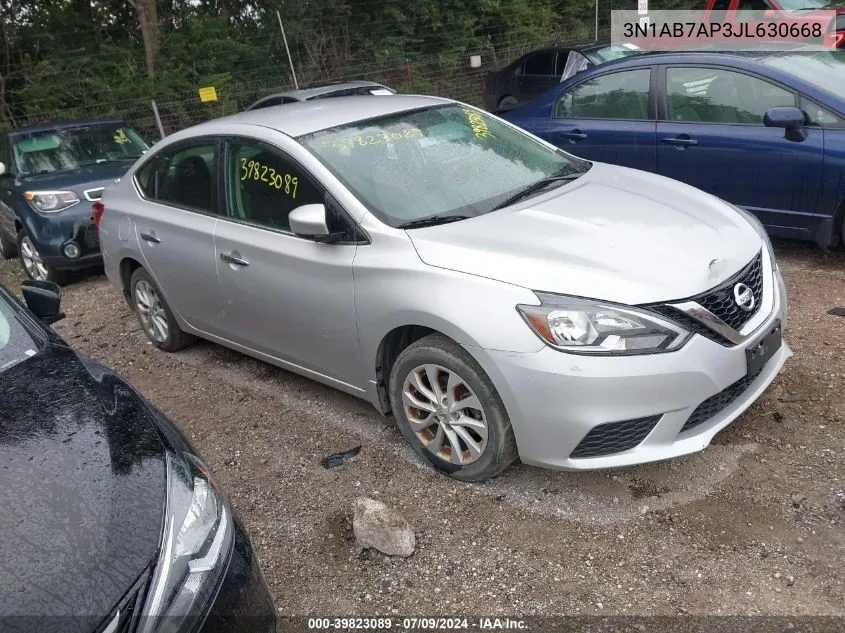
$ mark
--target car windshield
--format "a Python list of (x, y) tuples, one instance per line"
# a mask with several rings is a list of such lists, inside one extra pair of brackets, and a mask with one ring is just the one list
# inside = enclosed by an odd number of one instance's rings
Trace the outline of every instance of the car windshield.
[(32, 175), (71, 170), (90, 165), (115, 161), (124, 161), (135, 160), (149, 148), (132, 127), (119, 123), (107, 124), (95, 124), (16, 134), (11, 137), (13, 152), (18, 173), (22, 175)]
[(362, 121), (303, 136), (297, 139), (320, 158), (350, 190), (386, 224), (395, 227), (433, 216), (475, 216), (489, 213), (516, 194), (545, 179), (575, 175), (586, 170), (590, 163), (560, 151), (477, 110), (457, 105), (447, 105), (401, 113)]
[(631, 43), (621, 43), (623, 44), (612, 45), (585, 52), (585, 54), (591, 62), (597, 65), (611, 61), (640, 54), (644, 52), (642, 49)]
[(837, 3), (830, 0), (779, 0), (779, 3), (784, 10), (789, 11), (800, 11), (813, 10), (835, 6)]
[(0, 289), (0, 373), (35, 354), (40, 344), (36, 342), (23, 325), (18, 319), (16, 312), (4, 296)]
[(820, 52), (784, 54), (766, 57), (759, 60), (763, 64), (784, 71), (796, 77), (812, 83), (819, 88), (835, 95), (841, 95), (842, 88), (845, 84), (845, 53), (837, 51), (818, 51)]

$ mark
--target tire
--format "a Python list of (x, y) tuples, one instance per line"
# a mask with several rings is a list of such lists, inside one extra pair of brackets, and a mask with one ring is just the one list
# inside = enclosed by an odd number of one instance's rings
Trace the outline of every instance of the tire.
[(17, 254), (17, 245), (16, 241), (10, 239), (0, 231), (0, 260), (5, 260), (14, 258)]
[(158, 349), (168, 352), (175, 352), (180, 350), (194, 342), (196, 338), (182, 330), (175, 319), (160, 290), (147, 271), (142, 268), (137, 268), (130, 278), (129, 291), (130, 303), (147, 337)]
[(515, 97), (511, 96), (505, 96), (499, 101), (498, 111), (502, 112), (514, 109), (520, 104), (519, 100)]
[[(440, 334), (432, 334), (413, 343), (400, 353), (391, 371), (389, 386), (391, 407), (401, 432), (417, 454), (433, 465), (435, 469), (455, 479), (463, 481), (483, 481), (494, 477), (506, 469), (517, 457), (516, 443), (505, 407), (485, 372), (467, 352), (452, 340)], [(430, 396), (448, 394), (451, 383), (451, 394), (437, 407), (433, 407)], [(479, 407), (457, 407), (461, 403), (469, 402), (473, 394)], [(406, 406), (410, 396), (418, 404), (429, 405), (427, 409)], [(431, 376), (438, 384), (438, 392), (431, 391)], [(472, 441), (476, 452), (471, 451), (468, 439)], [(486, 427), (486, 441), (480, 431)]]
[(50, 281), (62, 286), (68, 282), (69, 278), (69, 272), (43, 263), (40, 255), (34, 245), (26, 230), (22, 228), (18, 233), (17, 238), (17, 248), (23, 270), (29, 279)]

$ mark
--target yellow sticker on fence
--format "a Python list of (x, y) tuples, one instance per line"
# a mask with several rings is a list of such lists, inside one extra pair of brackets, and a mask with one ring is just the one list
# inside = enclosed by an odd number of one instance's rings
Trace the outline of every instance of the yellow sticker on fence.
[(217, 100), (217, 95), (216, 90), (214, 86), (207, 87), (199, 88), (199, 97), (202, 102), (215, 101)]

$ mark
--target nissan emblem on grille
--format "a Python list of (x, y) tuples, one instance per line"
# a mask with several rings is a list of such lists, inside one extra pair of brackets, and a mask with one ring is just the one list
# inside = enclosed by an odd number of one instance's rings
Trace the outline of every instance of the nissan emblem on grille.
[(738, 306), (745, 311), (749, 312), (753, 310), (755, 303), (755, 298), (752, 289), (744, 283), (737, 283), (733, 289), (734, 298)]

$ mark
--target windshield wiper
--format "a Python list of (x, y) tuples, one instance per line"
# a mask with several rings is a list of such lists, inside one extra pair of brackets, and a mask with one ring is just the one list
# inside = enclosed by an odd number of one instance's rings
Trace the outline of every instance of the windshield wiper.
[(407, 222), (398, 226), (399, 229), (420, 228), (439, 225), (466, 219), (472, 216), (460, 215), (436, 215)]
[(549, 176), (528, 185), (521, 190), (493, 208), (493, 210), (498, 210), (507, 207), (540, 191), (551, 184), (558, 182), (565, 182), (574, 180), (584, 175), (587, 172), (571, 172), (567, 174)]

